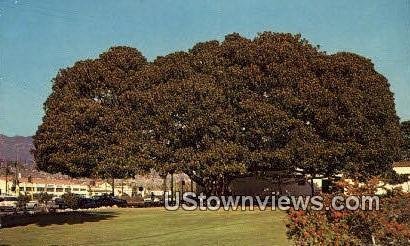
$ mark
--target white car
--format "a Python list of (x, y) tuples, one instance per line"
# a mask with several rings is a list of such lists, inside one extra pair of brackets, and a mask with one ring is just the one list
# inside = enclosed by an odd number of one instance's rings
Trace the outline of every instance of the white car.
[(162, 201), (157, 197), (152, 197), (154, 198), (149, 197), (148, 198), (144, 198), (144, 202), (147, 203), (152, 203), (152, 202), (156, 203)]
[(26, 205), (26, 209), (29, 210), (33, 210), (33, 211), (37, 209), (38, 207), (39, 209), (39, 202), (36, 200), (31, 200), (33, 201), (29, 201)]
[(0, 211), (8, 211), (17, 212), (18, 208), (18, 198), (14, 196), (3, 196), (5, 197), (0, 197)]
[(53, 197), (50, 201), (47, 202), (46, 206), (49, 210), (54, 211), (58, 209), (62, 209), (63, 208), (63, 204), (64, 202), (62, 198), (57, 197)]

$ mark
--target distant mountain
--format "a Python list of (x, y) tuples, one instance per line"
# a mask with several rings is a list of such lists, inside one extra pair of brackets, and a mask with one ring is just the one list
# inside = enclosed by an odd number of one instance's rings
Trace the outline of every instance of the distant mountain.
[[(21, 178), (20, 181), (26, 181), (29, 176), (36, 179), (63, 180), (61, 179), (70, 180), (68, 176), (60, 173), (56, 174), (52, 174), (37, 170), (33, 161), (33, 157), (29, 150), (34, 149), (32, 137), (24, 137), (20, 136), (10, 137), (0, 134), (0, 161), (15, 161), (17, 155), (20, 163), (17, 167), (17, 172)], [(134, 182), (141, 186), (147, 187), (151, 189), (162, 189), (163, 181), (156, 172), (152, 171), (150, 174), (145, 176), (137, 175), (133, 181)], [(174, 178), (177, 180), (183, 179), (188, 180), (187, 176), (183, 174), (179, 174)], [(10, 179), (16, 171), (15, 166), (12, 165), (8, 168), (11, 172)], [(0, 178), (4, 176), (5, 170), (4, 166), (0, 166)], [(80, 180), (90, 181), (85, 178)]]
[(34, 148), (32, 138), (30, 137), (24, 137), (20, 136), (10, 137), (0, 134), (0, 160), (7, 161), (15, 161), (17, 156), (19, 162), (28, 166), (33, 166), (33, 155), (29, 151)]

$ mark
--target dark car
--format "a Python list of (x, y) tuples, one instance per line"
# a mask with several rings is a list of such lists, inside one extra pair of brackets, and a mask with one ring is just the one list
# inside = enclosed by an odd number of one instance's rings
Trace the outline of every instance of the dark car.
[(63, 198), (56, 197), (56, 198), (52, 200), (54, 200), (54, 204), (60, 209), (66, 209), (67, 207)]
[(103, 195), (101, 196), (97, 196), (93, 197), (93, 199), (95, 202), (97, 207), (106, 206), (113, 206), (115, 205), (119, 207), (123, 207), (127, 206), (127, 201), (123, 199), (118, 198), (113, 196), (107, 195)]
[(80, 198), (78, 201), (78, 207), (82, 209), (92, 208), (96, 208), (97, 206), (97, 205), (94, 199), (88, 198)]
[(127, 207), (144, 207), (145, 205), (144, 199), (140, 196), (135, 196), (133, 197), (126, 197), (125, 199), (127, 203)]
[(92, 198), (96, 204), (97, 207), (108, 206), (112, 206), (110, 201), (109, 196), (105, 195), (100, 195), (102, 196), (96, 196), (92, 197)]
[(115, 197), (112, 197), (112, 201), (113, 205), (117, 205), (119, 207), (125, 207), (127, 206), (127, 202), (126, 200)]

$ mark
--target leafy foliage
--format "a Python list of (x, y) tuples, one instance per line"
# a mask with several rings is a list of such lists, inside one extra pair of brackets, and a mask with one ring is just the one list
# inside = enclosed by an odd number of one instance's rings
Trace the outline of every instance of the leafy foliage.
[(69, 208), (74, 209), (78, 209), (79, 207), (79, 196), (73, 193), (66, 193), (62, 195), (62, 199), (64, 200), (65, 205)]
[(330, 176), (342, 172), (361, 178), (377, 175), (391, 169), (391, 164), (398, 156), (400, 141), (400, 128), (388, 82), (383, 76), (376, 72), (371, 61), (355, 54), (344, 52), (328, 55), (309, 43), (299, 35), (265, 32), (250, 40), (235, 33), (226, 36), (224, 42), (210, 41), (197, 44), (187, 52), (176, 52), (147, 63), (139, 52), (131, 48), (117, 47), (101, 55), (99, 59), (78, 62), (71, 68), (62, 70), (54, 80), (53, 91), (45, 104), (46, 115), (35, 137), (35, 157), (40, 169), (52, 172), (61, 172), (76, 176), (102, 175), (120, 177), (149, 169), (153, 167), (163, 174), (183, 171), (199, 184), (209, 189), (210, 193), (225, 193), (232, 179), (254, 173), (274, 170), (302, 170), (305, 174)]
[(52, 198), (53, 197), (52, 194), (49, 194), (45, 192), (41, 192), (43, 193), (38, 193), (38, 198), (37, 198), (40, 203), (47, 204)]
[(380, 198), (380, 210), (365, 210), (335, 210), (331, 205), (331, 199), (336, 195), (347, 197), (348, 195), (363, 196), (374, 196), (380, 182), (377, 178), (373, 178), (367, 184), (361, 185), (357, 181), (352, 183), (344, 182), (338, 183), (344, 193), (322, 194), (324, 198), (324, 206), (331, 208), (331, 209), (299, 211), (292, 210), (289, 212), (288, 235), (295, 240), (297, 245), (371, 245), (375, 241), (377, 245), (408, 245), (410, 238), (410, 195), (399, 190), (395, 190)]
[(401, 159), (404, 160), (410, 160), (410, 121), (403, 121), (405, 122), (401, 122), (401, 131), (403, 138), (403, 142), (401, 154)]
[(393, 160), (397, 158), (400, 139), (398, 119), (395, 111), (393, 97), (386, 79), (375, 71), (373, 65), (369, 60), (354, 54), (342, 52), (330, 56), (322, 52), (297, 35), (264, 32), (251, 41), (236, 34), (227, 35), (223, 42), (213, 41), (197, 44), (187, 52), (179, 52), (157, 58), (149, 67), (137, 73), (135, 85), (139, 86), (131, 98), (133, 107), (137, 110), (135, 119), (140, 121), (141, 130), (146, 136), (147, 149), (157, 168), (171, 172), (178, 170), (185, 172), (198, 183), (206, 187), (216, 186), (222, 192), (231, 179), (251, 173), (273, 170), (302, 170), (306, 174), (331, 176), (336, 173), (345, 172), (353, 176), (364, 178), (390, 170)]
[(39, 169), (53, 173), (61, 172), (73, 176), (90, 176), (94, 175), (102, 177), (121, 178), (132, 174), (138, 168), (138, 164), (134, 158), (134, 153), (139, 151), (138, 146), (134, 145), (132, 126), (133, 122), (129, 119), (130, 109), (124, 106), (124, 93), (130, 89), (126, 80), (146, 63), (145, 59), (136, 49), (125, 47), (115, 47), (100, 55), (99, 59), (82, 61), (76, 63), (73, 67), (61, 70), (53, 81), (53, 88), (52, 93), (44, 104), (45, 114), (42, 124), (34, 137), (34, 143), (35, 147), (34, 156)]
[(407, 182), (409, 179), (409, 175), (407, 174), (399, 174), (395, 171), (394, 170), (391, 170), (387, 171), (381, 175), (381, 179), (387, 183), (392, 185), (401, 184)]
[(30, 196), (22, 194), (21, 194), (18, 196), (17, 205), (20, 209), (24, 209), (26, 208), (26, 204), (31, 200), (30, 197)]

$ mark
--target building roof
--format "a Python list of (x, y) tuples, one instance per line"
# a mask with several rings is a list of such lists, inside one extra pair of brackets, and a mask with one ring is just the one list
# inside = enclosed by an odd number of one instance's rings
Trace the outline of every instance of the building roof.
[[(87, 185), (89, 184), (85, 181), (73, 179), (54, 179), (36, 178), (32, 178), (31, 183), (36, 184), (41, 184), (60, 185)], [(19, 179), (19, 183), (29, 183), (27, 177), (23, 177)], [(12, 181), (14, 177), (13, 176), (9, 176), (8, 179), (10, 182)], [(6, 179), (5, 176), (3, 177), (0, 176), (0, 180), (4, 180)]]
[(410, 167), (410, 161), (398, 161), (400, 162), (395, 162), (393, 163), (393, 167)]

